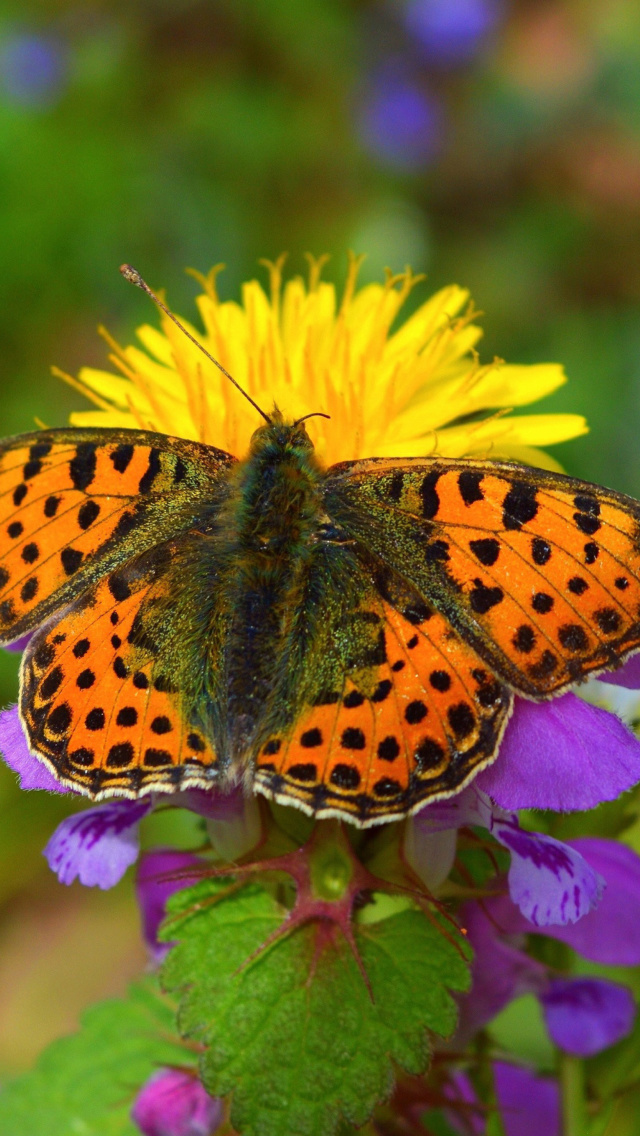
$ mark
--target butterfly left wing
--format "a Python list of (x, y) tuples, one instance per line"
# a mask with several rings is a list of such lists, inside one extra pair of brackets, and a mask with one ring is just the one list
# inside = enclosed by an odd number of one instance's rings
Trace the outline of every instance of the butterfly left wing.
[(203, 605), (190, 586), (203, 536), (192, 534), (161, 544), (131, 560), (97, 582), (33, 636), (24, 652), (21, 675), (20, 713), (32, 748), (62, 783), (97, 800), (112, 795), (135, 797), (153, 791), (171, 791), (197, 786), (210, 788), (219, 775), (219, 764), (200, 710), (203, 704), (200, 682), (206, 666), (205, 647), (197, 622)]
[(559, 474), (503, 462), (475, 462), (470, 460), (418, 459), (401, 463), (388, 458), (333, 466), (327, 479), (326, 506), (331, 518), (376, 559), (382, 573), (398, 570), (432, 609), (438, 610), (502, 681), (528, 698), (546, 698), (597, 671), (615, 668), (629, 654), (640, 648), (640, 504), (627, 496)]
[(204, 525), (224, 487), (234, 458), (215, 448), (163, 435), (130, 430), (75, 429), (69, 428), (27, 434), (0, 442), (0, 642), (7, 643), (31, 631), (117, 564), (201, 520)]

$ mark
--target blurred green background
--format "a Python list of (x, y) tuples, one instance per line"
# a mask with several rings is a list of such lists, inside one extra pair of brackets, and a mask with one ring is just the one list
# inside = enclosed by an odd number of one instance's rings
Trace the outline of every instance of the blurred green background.
[[(240, 282), (257, 271), (257, 258), (289, 250), (291, 271), (304, 270), (304, 251), (333, 254), (326, 273), (341, 281), (349, 247), (369, 254), (361, 278), (378, 278), (386, 265), (428, 272), (413, 301), (451, 281), (468, 286), (485, 317), (484, 358), (497, 354), (511, 361), (564, 361), (571, 381), (544, 406), (587, 414), (593, 432), (557, 451), (569, 471), (640, 496), (640, 5), (630, 0), (138, 0), (23, 0), (0, 4), (0, 433), (30, 430), (34, 417), (61, 426), (80, 398), (48, 374), (53, 362), (73, 374), (82, 364), (103, 365), (107, 353), (95, 330), (100, 321), (126, 343), (138, 323), (155, 318), (145, 297), (124, 285), (116, 268), (127, 259), (166, 292), (174, 308), (192, 317), (196, 285), (182, 270), (227, 262), (219, 284), (223, 296), (236, 296)], [(69, 806), (40, 794), (19, 794), (12, 775), (0, 769), (0, 1076), (24, 1067), (50, 1038), (73, 1026), (82, 1005), (120, 989), (144, 963), (130, 882), (106, 895), (60, 886), (46, 868), (40, 849)], [(1, 653), (0, 696), (3, 705), (16, 696), (16, 656)]]

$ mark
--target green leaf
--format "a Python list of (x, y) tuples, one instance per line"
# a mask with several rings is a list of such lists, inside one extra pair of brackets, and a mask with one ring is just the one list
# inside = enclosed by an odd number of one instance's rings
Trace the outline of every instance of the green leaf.
[(455, 945), (450, 927), (445, 934), (419, 911), (409, 909), (375, 923), (354, 926), (358, 948), (372, 989), (370, 993), (352, 952), (341, 933), (332, 924), (313, 922), (259, 950), (282, 921), (284, 911), (264, 889), (252, 883), (231, 894), (226, 884), (208, 880), (173, 897), (166, 938), (179, 941), (165, 963), (163, 978), (169, 989), (183, 992), (178, 1024), (184, 1033), (208, 1046), (201, 1068), (203, 1081), (212, 1095), (233, 1094), (231, 1121), (241, 1136), (331, 1136), (341, 1117), (357, 1125), (364, 1123), (377, 1102), (389, 1097), (394, 1081), (394, 1064), (414, 1074), (424, 1071), (429, 1060), (428, 1030), (448, 1036), (455, 1027), (457, 1010), (448, 989), (463, 991), (469, 985), (468, 950), (461, 940)]
[(160, 1064), (189, 1064), (192, 1055), (176, 1040), (175, 1011), (149, 982), (133, 987), (127, 1000), (113, 1000), (93, 1007), (84, 1015), (80, 1030), (74, 1035), (55, 1041), (44, 1053), (33, 1070), (11, 1082), (0, 1094), (0, 1132), (10, 1136), (139, 1136), (139, 1131), (128, 1117), (137, 1090)]

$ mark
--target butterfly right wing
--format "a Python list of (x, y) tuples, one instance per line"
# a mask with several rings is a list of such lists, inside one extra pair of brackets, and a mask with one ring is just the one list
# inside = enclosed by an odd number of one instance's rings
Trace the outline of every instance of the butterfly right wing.
[(336, 533), (316, 545), (312, 563), (290, 633), (289, 649), (272, 702), (270, 719), (255, 757), (255, 787), (269, 798), (297, 806), (314, 817), (338, 816), (364, 827), (407, 815), (426, 803), (455, 793), (494, 758), (514, 700), (510, 690), (492, 675), (472, 646), (466, 643), (444, 616), (428, 610), (418, 595), (397, 576), (389, 573), (381, 590), (375, 563)]
[(0, 443), (0, 642), (7, 643), (34, 629), (118, 564), (196, 523), (214, 509), (235, 459), (223, 451), (164, 435), (128, 430), (60, 428), (19, 436)]

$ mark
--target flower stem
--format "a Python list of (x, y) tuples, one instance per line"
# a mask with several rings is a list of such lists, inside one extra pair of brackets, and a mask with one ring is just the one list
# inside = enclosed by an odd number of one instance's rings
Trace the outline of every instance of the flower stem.
[(561, 1054), (559, 1060), (559, 1070), (562, 1094), (563, 1136), (586, 1136), (588, 1129), (588, 1120), (585, 1096), (585, 1086), (584, 1067), (581, 1059), (565, 1054)]
[(504, 1127), (497, 1100), (491, 1055), (491, 1043), (486, 1033), (482, 1031), (476, 1039), (476, 1054), (477, 1062), (473, 1079), (480, 1100), (486, 1109), (486, 1136), (506, 1136)]

